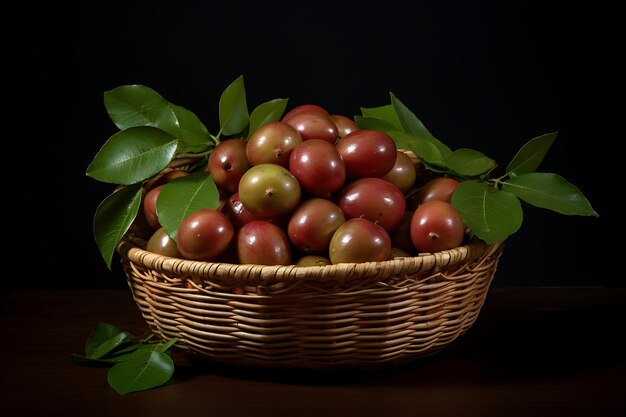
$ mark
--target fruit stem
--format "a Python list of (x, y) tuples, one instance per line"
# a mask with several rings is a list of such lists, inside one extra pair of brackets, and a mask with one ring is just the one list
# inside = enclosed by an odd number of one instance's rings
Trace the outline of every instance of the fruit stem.
[(211, 139), (215, 144), (216, 145), (218, 145), (220, 142), (219, 138), (221, 134), (221, 129), (216, 136), (209, 134), (209, 135)]

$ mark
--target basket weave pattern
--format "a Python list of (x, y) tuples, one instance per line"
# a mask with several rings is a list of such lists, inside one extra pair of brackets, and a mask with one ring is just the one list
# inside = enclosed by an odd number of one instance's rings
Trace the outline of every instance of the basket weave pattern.
[(165, 339), (178, 337), (177, 347), (221, 363), (281, 368), (365, 367), (405, 362), (436, 353), (466, 331), (475, 321), (483, 304), (503, 249), (503, 244), (486, 245), (478, 242), (443, 252), (378, 262), (307, 267), (247, 265), (192, 261), (165, 257), (143, 250), (145, 242), (129, 233), (122, 241), (118, 248), (133, 297), (148, 325), (155, 334)]

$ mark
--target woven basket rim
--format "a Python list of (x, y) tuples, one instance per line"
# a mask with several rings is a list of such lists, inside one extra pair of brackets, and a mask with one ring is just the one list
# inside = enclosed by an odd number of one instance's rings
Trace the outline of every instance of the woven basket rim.
[(117, 252), (125, 259), (160, 273), (178, 276), (209, 278), (216, 277), (244, 282), (312, 280), (319, 281), (342, 281), (375, 275), (384, 278), (427, 270), (435, 272), (441, 269), (472, 262), (484, 255), (496, 251), (504, 242), (489, 244), (477, 239), (459, 247), (435, 253), (424, 253), (414, 256), (397, 258), (390, 260), (359, 263), (343, 263), (318, 266), (273, 265), (244, 264), (210, 261), (197, 261), (160, 255), (141, 248), (132, 234), (124, 236), (117, 248)]

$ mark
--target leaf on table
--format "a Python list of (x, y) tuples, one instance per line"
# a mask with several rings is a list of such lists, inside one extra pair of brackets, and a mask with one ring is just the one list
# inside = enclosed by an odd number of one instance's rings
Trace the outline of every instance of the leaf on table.
[(140, 208), (142, 191), (141, 184), (134, 184), (123, 188), (113, 193), (100, 203), (96, 210), (93, 222), (93, 231), (97, 246), (108, 268), (111, 269), (111, 262), (117, 246), (124, 235), (128, 230), (132, 224)]
[(149, 348), (137, 350), (129, 358), (122, 362), (115, 364), (109, 371), (107, 377), (110, 386), (117, 392), (122, 395), (133, 392), (146, 390), (160, 386), (169, 381), (173, 374), (174, 370), (174, 364), (172, 358), (166, 353), (158, 349), (158, 345), (154, 345)]
[(589, 201), (577, 187), (569, 182), (559, 175), (551, 173), (532, 172), (512, 177), (503, 183), (503, 189), (509, 191), (514, 194), (519, 198), (532, 205), (550, 210), (567, 215), (598, 216), (597, 212), (593, 209)]
[(86, 175), (102, 182), (117, 184), (133, 184), (147, 179), (164, 169), (171, 161), (177, 148), (177, 139), (171, 135), (157, 128), (145, 126), (141, 127), (132, 127), (117, 133), (110, 137), (96, 155), (88, 167)]
[(111, 324), (100, 322), (96, 326), (88, 338), (85, 345), (85, 353), (87, 358), (92, 359), (98, 359), (113, 351), (121, 345), (131, 340), (132, 336), (127, 332), (121, 330)]
[(459, 212), (466, 226), (481, 239), (489, 244), (503, 241), (518, 230), (523, 220), (523, 213), (521, 205), (517, 197), (510, 192), (493, 188), (482, 182), (468, 180), (460, 183), (455, 190), (452, 197), (452, 204)]

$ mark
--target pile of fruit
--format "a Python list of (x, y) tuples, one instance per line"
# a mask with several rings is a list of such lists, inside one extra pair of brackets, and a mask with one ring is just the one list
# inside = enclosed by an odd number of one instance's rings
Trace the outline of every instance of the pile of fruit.
[[(411, 256), (418, 252), (435, 252), (459, 246), (464, 242), (465, 227), (459, 214), (451, 204), (452, 191), (460, 181), (441, 176), (430, 179), (423, 167), (397, 148), (392, 138), (382, 130), (360, 129), (354, 121), (344, 115), (332, 115), (320, 106), (306, 103), (294, 108), (278, 120), (263, 124), (246, 139), (232, 138), (219, 142), (210, 154), (204, 171), (209, 173), (217, 187), (221, 200), (218, 208), (203, 208), (190, 213), (180, 224), (174, 240), (159, 222), (157, 199), (165, 184), (160, 183), (146, 192), (142, 205), (144, 214), (153, 231), (146, 250), (164, 255), (202, 261), (223, 261), (269, 265), (321, 265), (349, 262), (383, 261), (399, 255)], [(174, 171), (165, 181), (186, 176), (186, 171)]]
[[(99, 181), (121, 185), (99, 205), (94, 218), (94, 234), (101, 253), (109, 268), (117, 245), (133, 225), (143, 232), (149, 252), (192, 260), (267, 265), (322, 265), (386, 260), (455, 248), (474, 238), (490, 243), (503, 241), (518, 230), (523, 220), (521, 201), (568, 215), (597, 215), (580, 190), (556, 174), (536, 171), (556, 137), (556, 132), (536, 137), (522, 147), (504, 170), (483, 153), (467, 148), (453, 150), (431, 134), (422, 123), (392, 92), (391, 103), (375, 108), (361, 108), (362, 114), (350, 118), (314, 104), (297, 105), (286, 112), (288, 99), (276, 99), (260, 104), (249, 114), (243, 80), (240, 76), (223, 91), (219, 105), (219, 133), (213, 135), (193, 112), (168, 101), (152, 89), (139, 85), (122, 86), (105, 93), (105, 107), (120, 131), (109, 138), (88, 167), (87, 175)], [(188, 159), (194, 162), (190, 169), (172, 171), (173, 162)]]

